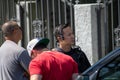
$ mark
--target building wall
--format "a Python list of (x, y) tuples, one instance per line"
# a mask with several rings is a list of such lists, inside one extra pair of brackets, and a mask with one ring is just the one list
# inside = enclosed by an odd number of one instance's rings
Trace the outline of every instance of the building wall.
[[(99, 6), (98, 4), (78, 4), (80, 5), (76, 5), (74, 6), (75, 26), (75, 31), (76, 41), (76, 45), (79, 45), (81, 48), (86, 54), (91, 64), (93, 64), (99, 60), (100, 58), (100, 57), (104, 56), (105, 52), (104, 37), (104, 32), (103, 23), (100, 24), (102, 25), (98, 27), (98, 17), (97, 10)], [(101, 15), (103, 15), (103, 9), (101, 12)], [(102, 19), (100, 22), (103, 21)]]

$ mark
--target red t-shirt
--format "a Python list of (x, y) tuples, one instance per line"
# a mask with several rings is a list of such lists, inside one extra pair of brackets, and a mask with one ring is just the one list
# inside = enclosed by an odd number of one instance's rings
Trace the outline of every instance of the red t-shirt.
[(32, 60), (29, 67), (30, 75), (37, 74), (39, 74), (43, 76), (42, 79), (43, 80), (72, 80), (72, 74), (74, 73), (78, 73), (78, 67), (76, 62), (69, 56), (59, 52), (55, 51), (45, 51), (43, 52), (36, 57), (36, 58)]

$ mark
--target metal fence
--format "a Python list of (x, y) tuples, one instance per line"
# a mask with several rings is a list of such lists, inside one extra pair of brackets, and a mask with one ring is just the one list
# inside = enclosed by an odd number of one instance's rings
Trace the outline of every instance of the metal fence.
[[(16, 20), (23, 29), (23, 35), (22, 46), (26, 47), (27, 44), (29, 40), (35, 37), (47, 37), (50, 39), (50, 43), (49, 47), (51, 48), (56, 46), (56, 41), (53, 34), (55, 26), (62, 23), (71, 23), (71, 27), (72, 27), (74, 31), (74, 11), (73, 6), (76, 4), (81, 3), (80, 0), (0, 0), (0, 27), (5, 21), (12, 20)], [(118, 0), (96, 0), (96, 3), (103, 3), (104, 5), (104, 6), (99, 8), (99, 12), (102, 7), (104, 10), (104, 29), (106, 33), (105, 37), (105, 41), (106, 47), (105, 47), (106, 52), (108, 52), (120, 46), (120, 26), (119, 28), (120, 22), (120, 1)], [(2, 36), (2, 32), (0, 30), (0, 43), (1, 45), (4, 40)], [(101, 18), (101, 17), (102, 16), (98, 15), (98, 20), (99, 22)], [(100, 22), (99, 23), (99, 27), (101, 27), (100, 24)], [(85, 1), (87, 2), (87, 0), (82, 0)], [(95, 0), (90, 0), (93, 1)], [(100, 13), (96, 13), (98, 14)]]
[(120, 28), (119, 30), (120, 26), (119, 28), (120, 22), (120, 0), (104, 0), (104, 17), (105, 15), (104, 20), (104, 25), (106, 34), (105, 37), (106, 43), (105, 41), (106, 45), (106, 49), (107, 51), (105, 52), (108, 52), (115, 49), (115, 48), (120, 47), (120, 34), (119, 36), (120, 32)]
[[(73, 5), (72, 0), (0, 0), (0, 6), (1, 4), (0, 11), (0, 24), (4, 23), (5, 21), (12, 20), (16, 20), (23, 29), (24, 30), (23, 33), (24, 34), (23, 36), (22, 45), (25, 46), (26, 46), (28, 41), (33, 38), (36, 37), (48, 37), (50, 40), (51, 41), (49, 47), (55, 47), (56, 45), (56, 41), (53, 34), (55, 26), (62, 23), (71, 23), (71, 27), (73, 28), (74, 26)], [(4, 40), (3, 39), (0, 35), (1, 39), (2, 40)], [(3, 41), (1, 41), (2, 44)]]

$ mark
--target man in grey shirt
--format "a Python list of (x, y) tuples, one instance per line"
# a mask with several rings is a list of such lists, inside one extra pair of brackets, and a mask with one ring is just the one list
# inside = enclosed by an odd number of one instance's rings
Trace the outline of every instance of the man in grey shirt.
[(9, 21), (5, 23), (4, 23), (1, 28), (4, 35), (5, 41), (1, 46), (0, 49), (0, 80), (28, 80), (28, 77), (24, 74), (28, 73), (29, 75), (28, 69), (29, 63), (31, 59), (29, 56), (27, 51), (23, 48), (17, 45), (20, 39), (21, 41), (22, 37), (22, 31), (19, 25), (14, 21)]

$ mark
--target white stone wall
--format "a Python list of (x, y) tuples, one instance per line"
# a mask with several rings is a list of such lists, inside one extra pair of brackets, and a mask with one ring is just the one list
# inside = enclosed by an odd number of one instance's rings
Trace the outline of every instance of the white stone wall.
[(97, 51), (99, 51), (98, 48), (99, 44), (98, 46), (98, 33), (99, 31), (97, 27), (97, 21), (96, 8), (99, 6), (96, 4), (79, 4), (74, 6), (74, 9), (75, 13), (74, 11), (75, 19), (75, 31), (76, 41), (76, 45), (79, 45), (81, 48), (86, 54), (91, 64), (93, 64), (98, 61), (98, 54), (101, 54)]

